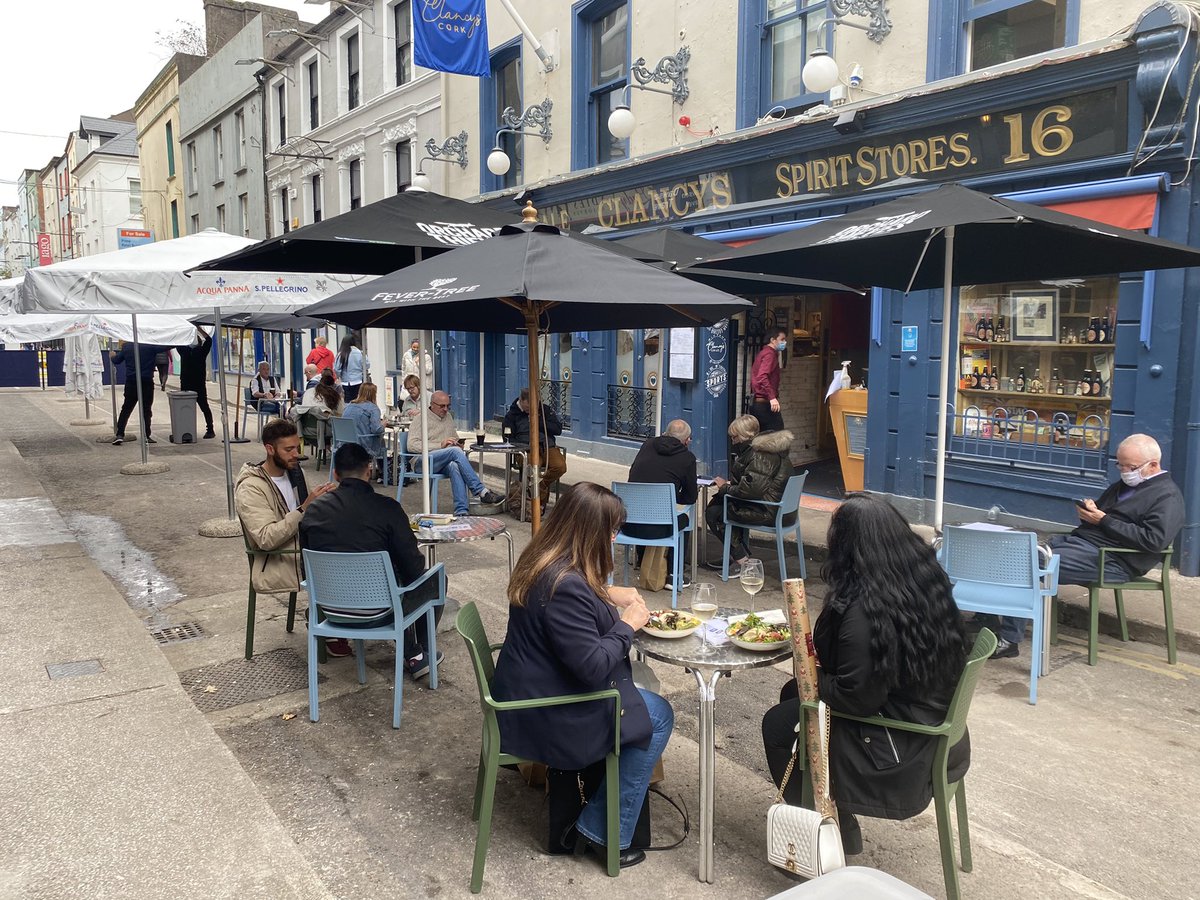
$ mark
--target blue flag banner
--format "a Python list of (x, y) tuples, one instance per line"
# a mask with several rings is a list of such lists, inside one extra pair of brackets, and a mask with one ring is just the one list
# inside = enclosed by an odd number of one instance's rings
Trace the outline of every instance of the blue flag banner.
[(415, 0), (414, 5), (413, 39), (415, 64), (438, 71), (481, 77), (490, 77), (490, 72), (485, 0)]

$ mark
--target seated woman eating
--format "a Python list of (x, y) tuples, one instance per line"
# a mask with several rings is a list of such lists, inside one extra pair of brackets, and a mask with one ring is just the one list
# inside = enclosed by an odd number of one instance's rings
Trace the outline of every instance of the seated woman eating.
[[(673, 710), (664, 698), (634, 686), (629, 656), (633, 635), (648, 621), (648, 609), (635, 589), (607, 585), (613, 566), (611, 543), (624, 520), (624, 504), (610, 490), (586, 481), (566, 490), (539, 532), (522, 553), (509, 584), (510, 615), (507, 636), (497, 662), (491, 693), (498, 700), (515, 700), (591, 692), (616, 687), (621, 699), (619, 778), (621, 867), (633, 866), (646, 858), (643, 851), (629, 849), (655, 764), (664, 749), (673, 727)], [(560, 769), (580, 770), (604, 758), (614, 745), (614, 716), (611, 701), (592, 702), (497, 714), (504, 751)], [(606, 846), (606, 788), (603, 782), (561, 842), (568, 845), (574, 840), (577, 853)]]
[[(877, 715), (928, 725), (942, 724), (969, 652), (962, 620), (951, 595), (951, 586), (933, 551), (887, 501), (864, 494), (851, 495), (834, 514), (828, 533), (829, 556), (821, 574), (828, 587), (825, 604), (813, 628), (813, 646), (817, 654), (819, 695), (833, 711), (864, 717)], [(931, 766), (937, 738), (834, 718), (830, 734), (830, 786), (838, 808), (845, 852), (853, 855), (862, 851), (862, 837), (855, 815), (904, 820), (924, 811), (932, 799)], [(791, 756), (800, 707), (794, 679), (781, 692), (781, 702), (766, 713), (762, 725), (765, 752), (772, 776), (778, 786)], [(948, 773), (951, 783), (966, 774), (970, 756), (969, 733), (948, 754)], [(799, 805), (802, 779), (791, 778), (786, 791), (786, 802)]]

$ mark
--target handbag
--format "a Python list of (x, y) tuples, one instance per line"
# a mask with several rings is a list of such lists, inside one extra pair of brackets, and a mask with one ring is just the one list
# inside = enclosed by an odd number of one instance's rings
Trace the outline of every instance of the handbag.
[[(785, 789), (795, 766), (800, 750), (800, 737), (798, 737), (777, 795), (767, 814), (767, 858), (771, 864), (806, 878), (815, 878), (846, 865), (838, 823), (834, 818), (803, 807), (792, 806), (782, 802)], [(828, 772), (829, 710), (823, 701), (819, 703), (818, 715), (820, 739), (824, 747), (825, 786), (829, 783)]]

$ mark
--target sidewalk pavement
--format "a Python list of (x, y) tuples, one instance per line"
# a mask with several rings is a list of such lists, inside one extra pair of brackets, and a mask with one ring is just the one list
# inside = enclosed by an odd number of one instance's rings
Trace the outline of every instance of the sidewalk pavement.
[(0, 895), (15, 900), (52, 897), (159, 898), (326, 898), (331, 896), (245, 771), (182, 689), (176, 674), (143, 623), (79, 544), (12, 443), (0, 439), (0, 570), (5, 571), (4, 652), (0, 654), (0, 682), (5, 685), (0, 717)]

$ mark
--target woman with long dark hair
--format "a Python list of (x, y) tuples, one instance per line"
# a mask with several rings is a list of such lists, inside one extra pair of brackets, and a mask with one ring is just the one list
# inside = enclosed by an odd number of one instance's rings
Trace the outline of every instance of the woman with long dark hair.
[(334, 370), (342, 386), (345, 401), (350, 404), (355, 400), (361, 386), (365, 380), (369, 364), (363, 352), (354, 345), (353, 336), (347, 335), (342, 340), (334, 365)]
[[(508, 585), (509, 621), (506, 639), (497, 662), (491, 691), (497, 700), (515, 700), (591, 692), (616, 687), (621, 698), (619, 778), (621, 867), (634, 865), (644, 860), (644, 851), (630, 849), (635, 826), (646, 796), (653, 767), (663, 751), (673, 727), (673, 713), (666, 699), (634, 686), (629, 654), (634, 633), (648, 621), (648, 612), (637, 590), (608, 585), (613, 568), (612, 540), (624, 521), (624, 505), (612, 491), (585, 481), (566, 490), (537, 535), (523, 551)], [(614, 744), (614, 714), (611, 701), (594, 702), (497, 713), (503, 750), (563, 770), (581, 770), (604, 758)], [(606, 846), (606, 787), (601, 784), (561, 843), (575, 843), (576, 852)]]
[[(966, 635), (949, 582), (934, 553), (888, 502), (867, 494), (853, 494), (835, 512), (828, 533), (828, 557), (821, 574), (828, 587), (824, 606), (813, 628), (813, 644), (818, 660), (819, 695), (832, 710), (862, 717), (877, 715), (931, 726), (942, 723), (967, 657)], [(830, 739), (831, 793), (838, 806), (846, 853), (861, 853), (862, 840), (855, 814), (900, 820), (919, 814), (933, 798), (930, 773), (936, 738), (833, 718)], [(779, 785), (791, 755), (800, 708), (794, 679), (782, 689), (781, 702), (766, 713), (762, 727), (767, 760), (774, 780)], [(963, 777), (969, 764), (969, 735), (965, 734), (948, 756), (950, 781)], [(801, 779), (792, 778), (787, 789), (788, 803), (800, 803)]]

